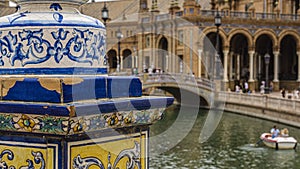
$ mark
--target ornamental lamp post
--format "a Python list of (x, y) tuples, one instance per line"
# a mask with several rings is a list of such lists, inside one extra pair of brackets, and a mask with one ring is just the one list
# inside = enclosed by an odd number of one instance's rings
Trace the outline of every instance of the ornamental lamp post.
[(117, 68), (117, 72), (120, 72), (120, 68), (121, 54), (120, 56), (121, 50), (121, 41), (120, 41), (123, 37), (123, 35), (120, 29), (119, 29), (117, 33), (118, 45), (118, 57)]
[(267, 52), (264, 56), (265, 63), (266, 67), (266, 78), (265, 76), (266, 80), (265, 93), (265, 94), (269, 94), (269, 81), (268, 83), (269, 78), (268, 75), (269, 77), (268, 73), (270, 60), (270, 56)]
[(107, 7), (106, 6), (106, 2), (104, 2), (104, 8), (103, 6), (101, 13), (102, 11), (102, 20), (104, 21), (104, 25), (106, 26), (106, 22), (109, 18), (109, 12)]
[(220, 52), (219, 45), (220, 47), (219, 42), (219, 27), (221, 26), (222, 22), (222, 18), (219, 13), (219, 11), (217, 11), (217, 13), (215, 17), (215, 26), (217, 27), (216, 38), (216, 53), (214, 58), (213, 56), (213, 71), (212, 69), (213, 76), (212, 76), (214, 80), (215, 72), (215, 70), (214, 69), (219, 67), (216, 66), (216, 62), (218, 58), (219, 59)]
[[(104, 20), (104, 25), (106, 28), (106, 22), (109, 18), (109, 12), (106, 6), (106, 2), (104, 2), (104, 6), (101, 11), (102, 17), (103, 22)], [(107, 55), (106, 53), (105, 58), (107, 66), (107, 70), (108, 68), (107, 72), (109, 73), (109, 67), (110, 69), (109, 61), (109, 57), (108, 59)], [(96, 2), (94, 0), (91, 2)]]

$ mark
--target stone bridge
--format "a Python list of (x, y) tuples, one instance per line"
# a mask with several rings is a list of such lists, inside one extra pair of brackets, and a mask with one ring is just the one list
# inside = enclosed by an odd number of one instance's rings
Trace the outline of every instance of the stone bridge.
[[(197, 78), (193, 76), (181, 74), (174, 74), (156, 73), (151, 74), (140, 74), (139, 76), (143, 84), (142, 86), (143, 90), (143, 94), (148, 95), (155, 95), (157, 89), (161, 91), (162, 90), (174, 96), (175, 99), (182, 104), (187, 104), (189, 105), (194, 104), (198, 104), (197, 101), (199, 101), (201, 106), (211, 106), (214, 100), (215, 96), (214, 91), (215, 91), (215, 87), (211, 81), (207, 79), (201, 78)], [(164, 92), (160, 92), (157, 94), (161, 94)]]

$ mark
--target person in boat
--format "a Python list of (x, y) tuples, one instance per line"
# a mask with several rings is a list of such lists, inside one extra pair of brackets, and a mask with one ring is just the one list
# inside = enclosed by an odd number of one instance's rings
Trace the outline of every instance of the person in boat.
[(277, 137), (280, 133), (280, 130), (275, 126), (277, 125), (274, 125), (270, 132), (271, 132), (272, 136), (272, 138), (273, 138)]
[(288, 137), (289, 136), (289, 132), (287, 128), (283, 128), (285, 129), (281, 130), (281, 136), (284, 137)]

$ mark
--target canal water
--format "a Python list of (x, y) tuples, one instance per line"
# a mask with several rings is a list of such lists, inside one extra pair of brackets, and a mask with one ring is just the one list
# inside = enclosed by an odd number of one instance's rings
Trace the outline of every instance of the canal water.
[[(275, 150), (264, 146), (259, 140), (260, 133), (269, 132), (273, 125), (277, 125), (280, 128), (289, 128), (289, 134), (294, 137), (300, 142), (300, 129), (270, 121), (240, 115), (227, 112), (224, 112), (220, 121), (216, 129), (206, 142), (200, 143), (199, 138), (202, 129), (208, 115), (208, 110), (202, 110), (201, 108), (195, 121), (190, 120), (193, 126), (186, 136), (180, 140), (173, 146), (158, 154), (155, 152), (162, 149), (165, 142), (172, 142), (173, 137), (169, 136), (154, 145), (151, 145), (149, 156), (150, 169), (224, 169), (239, 169), (243, 168), (252, 169), (289, 169), (300, 168), (300, 146), (297, 146), (296, 150)], [(180, 111), (180, 107), (174, 105), (165, 111), (163, 119), (156, 123), (150, 127), (150, 138), (161, 135), (173, 125)], [(185, 130), (182, 126), (177, 128), (178, 134)], [(187, 108), (185, 111), (192, 110), (194, 108)], [(177, 134), (175, 134), (174, 139)]]

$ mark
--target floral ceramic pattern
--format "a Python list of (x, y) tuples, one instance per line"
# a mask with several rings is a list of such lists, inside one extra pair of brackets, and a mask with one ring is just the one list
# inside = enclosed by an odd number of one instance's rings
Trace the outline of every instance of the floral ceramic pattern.
[(74, 134), (79, 133), (99, 130), (107, 128), (117, 128), (121, 127), (138, 125), (143, 124), (150, 124), (160, 119), (162, 115), (164, 109), (149, 109), (151, 110), (133, 111), (125, 111), (109, 113), (78, 117), (69, 118), (65, 117), (55, 117), (46, 115), (42, 116), (38, 115), (24, 114), (15, 115), (7, 114), (0, 114), (0, 130), (14, 131), (29, 132), (39, 133), (58, 134), (63, 134), (61, 135), (70, 134)]
[(76, 117), (71, 119), (70, 124), (71, 128), (69, 132), (72, 134), (79, 133), (84, 131), (86, 132), (104, 129), (107, 128), (118, 128), (128, 126), (132, 126), (144, 124), (150, 124), (158, 120), (160, 120), (164, 109), (150, 109), (152, 110), (133, 111), (129, 111), (119, 112), (104, 114), (96, 115), (81, 117)]
[[(10, 129), (19, 131), (28, 132), (37, 132), (53, 134), (62, 134), (68, 131), (68, 120), (67, 118), (59, 117), (54, 117), (46, 115), (44, 116), (39, 116), (29, 115), (22, 114), (22, 115), (12, 117), (14, 118), (9, 118), (12, 120), (6, 122), (9, 126), (9, 124), (13, 124), (13, 128), (10, 127)], [(11, 115), (0, 114), (0, 119), (9, 117)], [(9, 128), (6, 129), (9, 130)]]
[(0, 115), (0, 130), (15, 130), (15, 128), (13, 124), (13, 117), (15, 116), (11, 115)]
[[(62, 28), (54, 29), (50, 32), (48, 30), (40, 28), (42, 29), (25, 29), (17, 32), (9, 30), (10, 31), (0, 31), (0, 66), (10, 66), (15, 67), (16, 61), (20, 62), (22, 67), (32, 64), (38, 65), (47, 61), (52, 57), (58, 65), (63, 59), (65, 59), (78, 63), (86, 63), (91, 66), (94, 64), (104, 65), (105, 55), (105, 39), (104, 32), (97, 31), (89, 29), (78, 29), (80, 28), (66, 29)], [(4, 65), (9, 64), (11, 65)]]

